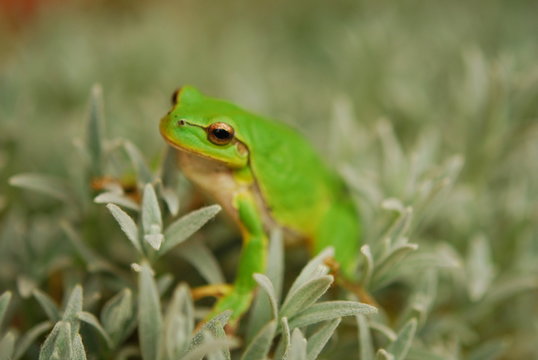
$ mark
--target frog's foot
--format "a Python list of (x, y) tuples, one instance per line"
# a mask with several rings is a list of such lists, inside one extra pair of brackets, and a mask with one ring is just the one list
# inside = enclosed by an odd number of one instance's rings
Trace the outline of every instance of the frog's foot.
[(212, 284), (209, 285), (197, 287), (191, 290), (191, 295), (194, 300), (198, 300), (207, 297), (213, 297), (220, 298), (227, 295), (231, 293), (233, 286), (230, 284)]

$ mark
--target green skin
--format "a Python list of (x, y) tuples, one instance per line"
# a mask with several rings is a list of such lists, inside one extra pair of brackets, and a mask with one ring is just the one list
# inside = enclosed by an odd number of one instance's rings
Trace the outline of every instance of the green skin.
[[(230, 308), (233, 312), (232, 319), (236, 321), (249, 308), (256, 285), (252, 274), (265, 272), (268, 236), (266, 231), (273, 225), (281, 225), (291, 234), (305, 240), (312, 253), (317, 253), (331, 245), (335, 250), (334, 260), (340, 265), (340, 272), (347, 281), (355, 282), (355, 269), (360, 239), (360, 227), (359, 218), (341, 179), (325, 165), (308, 142), (295, 131), (278, 122), (252, 114), (228, 102), (206, 97), (192, 87), (186, 86), (174, 94), (172, 110), (160, 121), (160, 131), (165, 140), (179, 151), (180, 165), (188, 178), (219, 203), (237, 224), (242, 233), (243, 244), (235, 282), (216, 304), (212, 316)], [(215, 123), (225, 123), (234, 130), (231, 140), (225, 144), (217, 144), (212, 141), (210, 126)]]

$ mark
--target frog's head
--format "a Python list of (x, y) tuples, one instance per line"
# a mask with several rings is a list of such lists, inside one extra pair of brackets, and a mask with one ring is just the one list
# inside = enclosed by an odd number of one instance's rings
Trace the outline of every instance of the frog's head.
[(240, 139), (236, 130), (237, 124), (234, 119), (240, 110), (232, 105), (215, 99), (207, 98), (191, 86), (185, 86), (173, 93), (172, 99), (173, 107), (167, 115), (160, 121), (160, 131), (165, 140), (177, 149), (221, 162), (232, 168), (240, 168), (246, 166), (248, 161), (248, 148)]

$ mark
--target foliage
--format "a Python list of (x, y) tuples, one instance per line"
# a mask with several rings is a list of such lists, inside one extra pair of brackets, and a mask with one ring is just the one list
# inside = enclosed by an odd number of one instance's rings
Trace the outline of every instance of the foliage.
[[(16, 33), (2, 27), (0, 34), (0, 359), (163, 359), (301, 359), (357, 357), (361, 359), (449, 359), (536, 358), (538, 253), (536, 228), (538, 209), (538, 80), (535, 5), (528, 1), (509, 2), (496, 1), (421, 3), (410, 0), (396, 3), (333, 1), (250, 3), (239, 0), (220, 4), (189, 0), (177, 4), (163, 0), (152, 5), (118, 1), (102, 8), (87, 2), (46, 10)], [(175, 169), (173, 154), (165, 149), (157, 129), (158, 118), (167, 111), (168, 92), (183, 83), (190, 83), (213, 95), (231, 99), (259, 113), (285, 120), (305, 134), (347, 182), (360, 211), (365, 234), (358, 268), (362, 286), (376, 299), (378, 310), (355, 301), (354, 295), (336, 285), (324, 262), (331, 248), (308, 261), (304, 249), (284, 249), (280, 229), (273, 230), (267, 273), (255, 275), (259, 288), (252, 308), (233, 336), (226, 333), (227, 312), (197, 327), (211, 304), (191, 300), (190, 288), (232, 279), (240, 241), (226, 221), (213, 221), (221, 207), (206, 203), (191, 210), (190, 186)]]

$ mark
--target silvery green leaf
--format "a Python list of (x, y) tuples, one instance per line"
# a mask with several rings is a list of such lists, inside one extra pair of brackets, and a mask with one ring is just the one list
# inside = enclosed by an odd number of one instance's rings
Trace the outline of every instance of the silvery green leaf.
[(128, 239), (137, 250), (141, 254), (143, 254), (143, 250), (139, 241), (138, 228), (135, 222), (129, 215), (116, 205), (110, 203), (106, 205), (106, 206), (120, 226), (121, 230), (124, 232)]
[(275, 354), (274, 359), (287, 360), (291, 344), (291, 335), (289, 326), (287, 318), (283, 317), (280, 322), (281, 322), (282, 335), (277, 347)]
[(179, 210), (179, 198), (177, 192), (172, 189), (163, 186), (161, 194), (166, 204), (169, 211), (172, 216), (176, 216), (178, 214)]
[(67, 202), (69, 201), (69, 187), (63, 180), (46, 175), (30, 173), (23, 173), (11, 177), (9, 180), (10, 185), (28, 189), (50, 196), (62, 201)]
[(5, 291), (0, 297), (0, 325), (1, 327), (6, 312), (10, 302), (12, 295), (13, 294), (9, 291)]
[(389, 327), (379, 322), (372, 320), (369, 323), (370, 328), (379, 332), (380, 333), (390, 341), (392, 342), (396, 340), (397, 338), (397, 334)]
[(164, 235), (160, 233), (156, 233), (158, 234), (148, 234), (144, 235), (144, 240), (148, 243), (149, 243), (151, 247), (155, 250), (159, 250), (163, 240), (164, 240)]
[(510, 277), (502, 281), (495, 282), (495, 286), (492, 286), (481, 302), (476, 305), (483, 304), (486, 306), (491, 306), (512, 297), (520, 292), (536, 290), (538, 287), (538, 280), (534, 274), (531, 274), (526, 276), (522, 276)]
[(96, 330), (103, 338), (106, 342), (109, 348), (112, 347), (112, 342), (110, 337), (106, 330), (103, 328), (99, 321), (94, 315), (90, 313), (85, 311), (82, 311), (77, 314), (78, 319), (88, 324)]
[(51, 298), (45, 293), (40, 290), (41, 289), (35, 288), (32, 293), (41, 306), (51, 321), (54, 322), (58, 321), (60, 318), (60, 312), (57, 306)]
[(486, 342), (478, 346), (472, 351), (470, 353), (466, 359), (471, 360), (483, 360), (496, 359), (503, 358), (503, 355), (507, 356), (510, 358), (506, 352), (509, 345), (506, 340), (502, 339), (497, 339), (495, 340)]
[(287, 298), (291, 297), (295, 292), (299, 288), (304, 284), (309, 281), (317, 277), (322, 276), (327, 274), (329, 270), (327, 266), (324, 263), (326, 259), (334, 256), (334, 250), (331, 246), (322, 251), (316, 256), (308, 262), (294, 282), (288, 292)]
[(417, 325), (417, 320), (414, 318), (407, 322), (399, 332), (396, 340), (390, 344), (387, 350), (393, 355), (395, 360), (404, 360), (411, 346), (416, 331)]
[(394, 132), (392, 124), (388, 119), (382, 118), (377, 122), (377, 131), (382, 147), (384, 157), (383, 162), (384, 173), (390, 178), (397, 178), (403, 166), (407, 163), (400, 144)]
[(307, 359), (311, 360), (315, 360), (321, 352), (334, 333), (335, 330), (341, 322), (341, 318), (336, 318), (335, 320), (329, 321), (324, 324), (314, 333), (308, 338), (307, 349)]
[(150, 170), (145, 161), (140, 151), (134, 144), (129, 141), (124, 141), (124, 147), (133, 165), (138, 176), (139, 183), (146, 184), (153, 182), (153, 175)]
[(140, 207), (135, 201), (128, 197), (123, 194), (114, 192), (105, 192), (98, 195), (94, 198), (94, 202), (100, 204), (106, 204), (110, 203), (128, 208), (135, 211), (140, 211)]
[(160, 250), (161, 255), (165, 253), (174, 247), (187, 239), (204, 225), (218, 213), (222, 208), (218, 205), (212, 205), (191, 212), (185, 215), (167, 227), (164, 233), (165, 239)]
[(85, 360), (87, 359), (86, 354), (82, 340), (80, 334), (76, 334), (75, 338), (73, 340), (73, 357), (69, 360)]
[(371, 335), (367, 319), (364, 315), (357, 315), (356, 318), (358, 327), (359, 337), (359, 351), (361, 360), (374, 360), (375, 355), (374, 354), (374, 349)]
[(404, 210), (400, 216), (388, 231), (386, 237), (390, 239), (391, 247), (397, 247), (405, 245), (406, 241), (401, 242), (401, 239), (405, 239), (409, 232), (409, 231), (413, 216), (413, 210), (410, 206)]
[(396, 272), (392, 271), (392, 275), (390, 274), (394, 267), (399, 265), (399, 264), (409, 253), (418, 249), (418, 245), (409, 243), (409, 244), (402, 245), (394, 248), (391, 251), (385, 258), (380, 261), (374, 271), (372, 278), (372, 285), (376, 288), (380, 287), (389, 281), (395, 276), (397, 276)]
[(101, 314), (101, 321), (105, 329), (109, 335), (114, 345), (119, 344), (122, 340), (126, 338), (133, 329), (133, 324), (135, 321), (133, 305), (132, 293), (129, 288), (125, 288), (109, 300), (103, 307)]
[(25, 332), (22, 336), (17, 343), (13, 357), (13, 360), (17, 360), (22, 357), (27, 350), (33, 342), (37, 340), (38, 338), (52, 327), (52, 322), (46, 321), (36, 325)]
[(24, 274), (20, 274), (22, 275), (17, 276), (16, 282), (17, 286), (17, 289), (22, 298), (27, 298), (31, 296), (33, 291), (38, 285), (34, 279)]
[[(282, 291), (283, 272), (284, 268), (283, 261), (283, 251), (282, 229), (277, 227), (272, 230), (270, 238), (267, 262), (266, 274), (272, 285), (275, 302), (277, 309), (280, 301), (280, 295)], [(271, 320), (274, 307), (271, 304), (268, 296), (262, 291), (257, 291), (248, 320), (246, 335), (246, 340), (248, 343), (262, 327)]]
[(70, 323), (66, 321), (58, 321), (42, 345), (39, 356), (39, 360), (60, 359), (72, 359), (72, 339), (71, 335), (72, 331)]
[(161, 213), (154, 187), (150, 184), (145, 184), (142, 202), (142, 226), (144, 233), (144, 238), (154, 249), (159, 250), (163, 238), (162, 233), (162, 220)]
[(367, 287), (370, 282), (374, 267), (374, 259), (370, 249), (369, 245), (363, 245), (360, 249), (360, 254), (361, 254), (364, 261), (362, 280), (361, 282), (364, 287)]
[(152, 274), (152, 270), (147, 263), (142, 263), (139, 274), (138, 305), (138, 331), (142, 358), (145, 360), (157, 360), (159, 355), (160, 342), (161, 338), (161, 330), (162, 318), (158, 291)]
[(414, 293), (410, 302), (412, 311), (418, 314), (418, 320), (421, 325), (426, 321), (427, 315), (431, 308), (433, 304), (437, 291), (437, 276), (435, 270), (427, 271), (420, 277), (417, 290)]
[(294, 316), (289, 322), (291, 328), (302, 327), (323, 321), (346, 316), (352, 316), (360, 314), (366, 315), (376, 313), (377, 309), (375, 307), (365, 304), (352, 301), (328, 301), (318, 303), (311, 306), (307, 309)]
[(181, 245), (181, 251), (177, 253), (199, 271), (200, 275), (210, 284), (219, 284), (226, 283), (220, 267), (212, 252), (207, 247), (204, 243), (196, 241), (191, 241)]
[(299, 329), (295, 328), (292, 333), (289, 354), (289, 360), (307, 360), (307, 341)]
[(262, 274), (254, 274), (253, 276), (256, 281), (265, 292), (270, 302), (273, 315), (273, 318), (276, 319), (278, 315), (278, 306), (275, 294), (275, 291), (271, 282), (268, 277)]
[(174, 281), (174, 277), (171, 273), (167, 273), (158, 277), (157, 282), (157, 286), (160, 296), (161, 296), (166, 292), (167, 292), (171, 285), (172, 285)]
[(78, 283), (73, 289), (68, 299), (63, 312), (62, 320), (69, 323), (72, 333), (70, 338), (70, 342), (78, 332), (80, 327), (80, 323), (77, 317), (78, 313), (82, 311), (83, 299), (83, 289)]
[(215, 339), (211, 339), (203, 342), (194, 348), (188, 351), (186, 355), (181, 358), (181, 360), (201, 360), (204, 356), (216, 353), (229, 352), (230, 349), (236, 348), (239, 344), (237, 340), (233, 339), (225, 338)]
[(92, 172), (92, 176), (97, 176), (102, 174), (102, 161), (103, 147), (102, 143), (103, 141), (102, 132), (103, 120), (102, 89), (99, 84), (94, 84), (91, 91), (89, 111), (89, 116), (87, 130), (86, 146), (90, 155)]
[(333, 282), (334, 278), (330, 275), (325, 275), (306, 282), (295, 290), (295, 291), (292, 295), (287, 297), (280, 311), (280, 316), (291, 318), (300, 311), (306, 309), (320, 298), (327, 290)]
[(194, 311), (189, 289), (185, 284), (180, 284), (175, 290), (171, 301), (168, 306), (164, 321), (164, 337), (163, 337), (165, 353), (169, 359), (179, 359), (188, 346), (188, 342), (194, 329)]
[[(205, 343), (210, 343), (216, 340), (223, 340), (227, 338), (226, 333), (225, 335), (224, 327), (227, 323), (232, 313), (230, 309), (215, 316), (203, 325), (201, 329), (194, 334), (189, 345), (188, 349), (188, 353), (190, 353), (200, 346)], [(221, 354), (224, 355), (225, 359), (230, 359), (230, 354), (228, 348), (222, 349)]]
[(14, 331), (8, 331), (0, 340), (0, 360), (12, 360), (12, 358), (14, 351), (15, 346), (16, 336)]
[(264, 360), (268, 354), (276, 329), (276, 320), (271, 320), (267, 325), (263, 327), (248, 345), (241, 358), (243, 360)]
[(495, 269), (493, 264), (488, 240), (482, 235), (474, 237), (471, 241), (466, 264), (467, 283), (469, 295), (472, 301), (477, 301), (481, 299), (490, 287), (495, 275)]
[(128, 360), (132, 358), (132, 357), (136, 358), (140, 358), (140, 350), (138, 346), (134, 345), (129, 345), (122, 347), (118, 352), (116, 358), (115, 356), (115, 360)]
[(80, 237), (71, 224), (64, 220), (61, 220), (60, 225), (62, 229), (67, 236), (67, 238), (71, 243), (78, 253), (84, 260), (87, 263), (89, 271), (105, 271), (110, 272), (116, 274), (122, 274), (123, 271), (93, 251)]
[(395, 357), (384, 349), (379, 349), (376, 354), (375, 360), (395, 360)]

